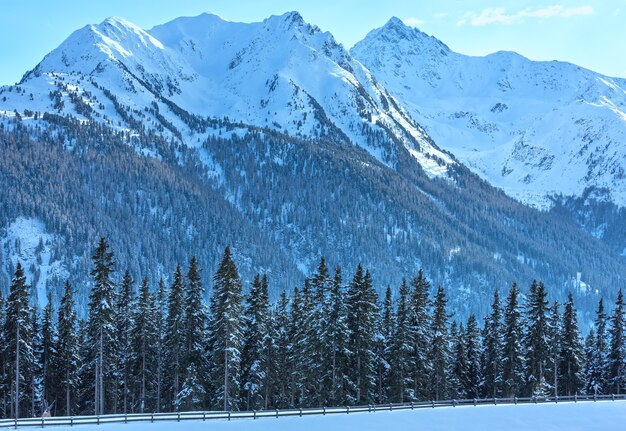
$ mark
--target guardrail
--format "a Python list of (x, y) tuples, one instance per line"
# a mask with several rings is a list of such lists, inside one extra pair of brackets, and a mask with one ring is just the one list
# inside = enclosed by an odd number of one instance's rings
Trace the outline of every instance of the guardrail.
[(0, 428), (62, 426), (95, 425), (118, 423), (153, 422), (166, 421), (201, 420), (224, 420), (274, 418), (293, 416), (344, 414), (367, 412), (409, 410), (444, 407), (513, 404), (531, 404), (588, 401), (607, 401), (626, 400), (626, 394), (618, 395), (583, 395), (556, 397), (491, 398), (412, 402), (338, 407), (306, 408), (248, 411), (208, 411), (136, 414), (116, 414), (91, 416), (4, 419), (0, 420)]

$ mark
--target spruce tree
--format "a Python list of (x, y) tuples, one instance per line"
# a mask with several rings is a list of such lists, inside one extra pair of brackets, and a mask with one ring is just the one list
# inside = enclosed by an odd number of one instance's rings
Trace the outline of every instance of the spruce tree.
[(546, 299), (547, 294), (543, 283), (537, 284), (534, 280), (531, 286), (526, 309), (526, 316), (527, 326), (524, 338), (524, 346), (527, 357), (526, 356), (527, 395), (547, 395), (548, 389), (548, 384), (546, 380), (547, 374), (547, 367), (549, 359), (549, 341), (548, 302)]
[(376, 354), (377, 382), (376, 381), (377, 391), (377, 397), (376, 402), (380, 404), (389, 402), (391, 397), (390, 388), (392, 384), (391, 377), (391, 361), (393, 337), (395, 326), (394, 308), (391, 287), (387, 286), (384, 298), (380, 308), (381, 312), (377, 331)]
[(611, 392), (615, 394), (622, 394), (626, 385), (626, 346), (624, 337), (625, 325), (624, 307), (622, 290), (620, 288), (618, 295), (610, 322), (609, 336), (610, 340), (609, 350), (607, 359), (608, 365), (608, 386)]
[(56, 405), (58, 390), (57, 379), (54, 370), (57, 362), (57, 352), (58, 338), (57, 329), (54, 322), (54, 311), (51, 294), (49, 295), (42, 319), (42, 344), (41, 355), (39, 359), (42, 376), (42, 403), (45, 410), (51, 403)]
[(405, 279), (403, 280), (399, 290), (398, 302), (395, 321), (396, 323), (392, 339), (390, 355), (391, 375), (391, 385), (390, 392), (391, 400), (398, 402), (404, 402), (414, 400), (412, 378), (411, 380), (413, 368), (412, 365), (413, 342), (415, 335), (412, 330), (410, 315), (410, 306), (409, 287)]
[(594, 377), (595, 372), (594, 355), (594, 347), (596, 335), (593, 326), (585, 339), (584, 348), (585, 361), (584, 363), (583, 371), (585, 378), (584, 394), (597, 395), (598, 393), (598, 385), (595, 384)]
[(117, 371), (116, 376), (118, 390), (116, 395), (120, 398), (117, 403), (118, 410), (125, 413), (129, 411), (130, 383), (132, 379), (131, 370), (132, 363), (131, 340), (131, 335), (133, 327), (132, 315), (132, 311), (135, 307), (134, 288), (134, 280), (127, 269), (123, 276), (121, 284), (117, 295), (116, 324), (116, 329), (115, 358)]
[(431, 340), (431, 325), (429, 308), (430, 304), (429, 298), (430, 284), (426, 278), (421, 268), (411, 282), (412, 290), (412, 304), (410, 318), (410, 325), (412, 329), (413, 343), (412, 365), (413, 369), (411, 379), (413, 383), (413, 393), (415, 398), (419, 400), (424, 400), (429, 398), (429, 382), (432, 369), (429, 360), (429, 352)]
[(245, 410), (255, 410), (265, 407), (266, 403), (270, 361), (272, 352), (267, 348), (271, 346), (266, 339), (269, 335), (269, 301), (266, 283), (262, 283), (260, 275), (258, 273), (254, 278), (250, 292), (246, 299), (245, 317), (244, 343), (241, 357), (242, 383), (242, 405)]
[(240, 357), (243, 339), (241, 318), (242, 304), (242, 287), (236, 266), (232, 258), (230, 248), (226, 247), (218, 269), (214, 277), (214, 286), (211, 304), (210, 338), (211, 352), (211, 378), (215, 389), (213, 395), (213, 404), (227, 410), (236, 410), (240, 391)]
[(165, 345), (167, 329), (167, 293), (165, 284), (163, 278), (160, 278), (159, 285), (156, 296), (156, 306), (155, 325), (157, 333), (156, 358), (156, 367), (154, 379), (156, 387), (155, 392), (156, 413), (160, 413), (164, 405), (163, 393), (164, 395), (165, 369), (164, 364), (166, 357), (166, 345)]
[(167, 305), (166, 331), (164, 339), (164, 360), (165, 364), (164, 377), (164, 386), (168, 409), (175, 407), (175, 400), (182, 386), (183, 372), (183, 355), (185, 346), (184, 313), (184, 295), (185, 287), (182, 272), (179, 264), (174, 273), (172, 284), (169, 290)]
[(523, 367), (524, 359), (522, 346), (521, 344), (523, 331), (518, 299), (519, 293), (516, 283), (513, 283), (507, 298), (504, 314), (502, 357), (502, 367), (503, 395), (506, 397), (520, 396), (524, 380)]
[(21, 264), (18, 260), (10, 288), (9, 296), (7, 302), (6, 315), (4, 331), (5, 336), (4, 353), (7, 369), (6, 377), (10, 395), (11, 408), (9, 413), (13, 417), (20, 417), (28, 415), (30, 408), (30, 401), (31, 395), (28, 374), (34, 363), (32, 340), (32, 309), (29, 302), (30, 296), (30, 287), (27, 283)]
[(607, 316), (604, 310), (603, 300), (600, 298), (594, 322), (594, 331), (592, 355), (588, 358), (586, 366), (587, 371), (586, 378), (586, 384), (585, 391), (589, 394), (603, 394), (607, 391), (610, 392), (609, 386), (607, 380), (608, 365), (607, 363), (608, 351)]
[(450, 356), (448, 335), (448, 315), (446, 310), (447, 300), (445, 292), (443, 288), (439, 287), (435, 296), (431, 328), (431, 340), (429, 352), (429, 362), (431, 366), (430, 395), (433, 400), (445, 399), (448, 395), (449, 383), (448, 376)]
[(562, 322), (561, 345), (559, 364), (560, 390), (562, 394), (569, 396), (577, 394), (582, 388), (584, 383), (582, 370), (583, 366), (584, 356), (583, 347), (580, 340), (576, 312), (573, 301), (573, 297), (570, 291), (568, 296), (568, 300), (565, 306)]
[(94, 266), (92, 271), (93, 283), (88, 309), (86, 352), (85, 361), (91, 383), (90, 394), (85, 394), (86, 398), (93, 400), (91, 404), (96, 415), (115, 410), (115, 402), (117, 398), (115, 366), (117, 362), (115, 355), (117, 342), (116, 336), (117, 332), (116, 328), (117, 318), (115, 284), (112, 279), (114, 264), (113, 255), (105, 238), (101, 238), (92, 258)]
[(560, 305), (558, 301), (554, 301), (548, 321), (548, 328), (547, 332), (548, 340), (548, 349), (546, 369), (546, 376), (549, 372), (550, 377), (545, 379), (549, 381), (549, 385), (552, 390), (552, 393), (556, 398), (559, 394), (559, 366), (561, 350), (561, 335), (562, 330), (561, 326)]
[(480, 386), (482, 381), (480, 357), (481, 357), (480, 340), (480, 336), (475, 316), (473, 314), (469, 316), (467, 323), (465, 337), (466, 361), (466, 374), (462, 380), (464, 393), (466, 398), (478, 398), (480, 395)]
[(132, 320), (131, 347), (131, 370), (133, 410), (142, 413), (146, 411), (153, 411), (157, 404), (156, 385), (156, 378), (159, 338), (157, 322), (157, 308), (154, 297), (150, 292), (148, 279), (144, 278), (141, 284)]
[(347, 324), (349, 333), (348, 350), (350, 355), (349, 360), (348, 376), (352, 390), (349, 396), (349, 402), (356, 404), (366, 404), (375, 401), (375, 357), (374, 353), (375, 345), (376, 324), (378, 311), (377, 307), (378, 303), (377, 296), (372, 284), (371, 274), (367, 271), (363, 272), (363, 268), (359, 263), (357, 270), (349, 287), (346, 300), (347, 304)]
[(463, 324), (458, 325), (453, 321), (451, 325), (450, 333), (451, 355), (449, 370), (449, 378), (450, 396), (454, 399), (462, 399), (466, 397), (464, 381), (467, 375), (467, 366), (466, 341), (465, 330)]
[(273, 391), (275, 395), (275, 406), (278, 408), (287, 408), (290, 404), (290, 398), (289, 385), (291, 380), (290, 355), (291, 347), (290, 328), (289, 302), (286, 292), (282, 290), (276, 309), (274, 322), (275, 346), (275, 351), (274, 374), (272, 375), (273, 387)]
[(64, 287), (64, 291), (58, 312), (58, 335), (56, 349), (56, 360), (53, 369), (57, 386), (60, 393), (57, 396), (57, 410), (60, 410), (62, 415), (69, 416), (76, 413), (77, 399), (76, 389), (79, 385), (79, 348), (78, 331), (73, 288), (68, 280)]
[(483, 392), (485, 396), (494, 398), (500, 396), (502, 392), (503, 379), (502, 372), (502, 365), (503, 329), (499, 293), (497, 289), (494, 293), (490, 316), (489, 314), (485, 324), (484, 339), (484, 357), (482, 374), (484, 378)]
[(29, 405), (28, 416), (35, 417), (40, 414), (42, 407), (42, 390), (43, 372), (41, 360), (43, 353), (43, 342), (40, 313), (36, 302), (31, 308), (31, 325), (32, 329), (31, 333), (32, 337), (30, 341), (32, 348), (32, 361), (27, 368), (24, 369), (24, 375), (29, 391)]
[(182, 361), (182, 368), (184, 372), (184, 379), (182, 387), (176, 398), (176, 407), (184, 406), (188, 410), (200, 407), (208, 394), (204, 391), (207, 383), (204, 377), (208, 371), (208, 363), (205, 356), (208, 342), (206, 337), (207, 315), (202, 299), (204, 295), (204, 290), (200, 276), (200, 271), (196, 258), (192, 256), (187, 277), (187, 287), (184, 302), (184, 319), (183, 326), (185, 343)]

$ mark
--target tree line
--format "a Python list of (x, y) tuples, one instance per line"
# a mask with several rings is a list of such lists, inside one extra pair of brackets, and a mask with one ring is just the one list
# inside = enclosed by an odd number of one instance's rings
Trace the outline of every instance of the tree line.
[(17, 264), (8, 297), (0, 303), (0, 414), (5, 417), (37, 416), (48, 410), (55, 415), (155, 412), (208, 409), (245, 410), (315, 406), (330, 406), (463, 398), (622, 393), (626, 385), (626, 356), (624, 306), (621, 290), (610, 317), (600, 299), (593, 327), (583, 341), (578, 328), (576, 311), (571, 293), (564, 305), (548, 302), (545, 285), (533, 281), (527, 296), (522, 295), (514, 282), (503, 302), (496, 290), (490, 312), (481, 323), (474, 315), (458, 323), (448, 309), (445, 289), (432, 289), (422, 270), (410, 280), (402, 282), (395, 295), (390, 286), (379, 299), (370, 272), (359, 264), (349, 281), (345, 281), (340, 266), (331, 271), (322, 257), (316, 271), (289, 295), (283, 291), (275, 304), (269, 301), (267, 275), (256, 275), (246, 294), (228, 246), (214, 275), (211, 299), (207, 305), (198, 262), (193, 257), (185, 271), (178, 265), (168, 286), (161, 279), (153, 289), (145, 277), (138, 285), (127, 270), (116, 283), (114, 255), (104, 237), (93, 253), (92, 286), (86, 319), (78, 319), (72, 286), (68, 281), (58, 308), (50, 301), (41, 313), (33, 303), (22, 265)]

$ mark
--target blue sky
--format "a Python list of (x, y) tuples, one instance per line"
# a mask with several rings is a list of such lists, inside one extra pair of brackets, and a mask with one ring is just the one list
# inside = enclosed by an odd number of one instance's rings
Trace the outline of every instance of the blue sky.
[(99, 1), (57, 0), (3, 1), (0, 10), (0, 84), (11, 84), (19, 80), (24, 72), (35, 66), (44, 55), (56, 47), (73, 31), (89, 23), (97, 23), (110, 16), (121, 16), (146, 29), (180, 16), (191, 16), (206, 12), (212, 12), (228, 20), (248, 22), (259, 21), (270, 15), (297, 9), (305, 20), (333, 33), (339, 42), (349, 48), (370, 30), (382, 25), (392, 16), (396, 16), (441, 40), (457, 52), (472, 55), (482, 55), (500, 50), (516, 51), (534, 60), (560, 60), (572, 62), (611, 76), (626, 77), (626, 0), (571, 1), (449, 0), (432, 1), (398, 0), (318, 0), (314, 1), (266, 0), (106, 0)]

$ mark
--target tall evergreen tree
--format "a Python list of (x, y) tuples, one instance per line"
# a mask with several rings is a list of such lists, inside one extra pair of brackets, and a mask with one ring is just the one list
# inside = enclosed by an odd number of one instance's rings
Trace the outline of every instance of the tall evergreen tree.
[(168, 408), (174, 408), (176, 397), (182, 387), (183, 371), (183, 356), (185, 345), (184, 314), (184, 295), (185, 287), (181, 268), (178, 264), (174, 274), (172, 284), (169, 290), (167, 305), (166, 331), (164, 339), (164, 359), (166, 364), (164, 374), (164, 386)]
[(132, 320), (131, 347), (131, 364), (130, 368), (132, 384), (132, 410), (143, 413), (148, 409), (155, 408), (157, 404), (156, 393), (156, 373), (158, 365), (156, 361), (158, 357), (159, 338), (157, 322), (157, 308), (154, 297), (150, 292), (148, 280), (144, 278), (141, 284)]
[(559, 366), (561, 350), (561, 326), (560, 305), (557, 300), (553, 303), (548, 321), (548, 328), (547, 332), (548, 342), (548, 350), (546, 368), (546, 375), (551, 376), (546, 378), (549, 382), (552, 393), (555, 397), (559, 395)]
[(32, 369), (34, 362), (32, 339), (32, 309), (29, 302), (30, 296), (30, 287), (26, 282), (26, 277), (20, 262), (18, 261), (11, 284), (7, 305), (4, 332), (5, 336), (4, 353), (7, 368), (6, 379), (6, 386), (10, 388), (10, 416), (15, 417), (20, 417), (28, 415), (30, 411), (31, 392), (29, 374)]
[(266, 338), (270, 336), (269, 319), (269, 301), (267, 289), (267, 284), (262, 282), (259, 273), (254, 278), (251, 289), (246, 301), (244, 343), (241, 358), (242, 382), (242, 406), (247, 410), (256, 410), (266, 406), (266, 397), (269, 395), (267, 391), (271, 356), (272, 352), (267, 348), (271, 346)]
[(184, 378), (182, 387), (176, 398), (176, 407), (183, 406), (188, 410), (200, 407), (208, 395), (205, 390), (207, 382), (204, 377), (208, 370), (208, 363), (205, 358), (208, 343), (206, 338), (207, 318), (205, 307), (202, 301), (204, 294), (204, 289), (201, 282), (200, 271), (196, 258), (192, 256), (187, 277), (187, 287), (184, 302), (184, 320), (183, 325), (185, 345), (182, 361), (182, 368), (184, 372)]
[(443, 288), (439, 287), (435, 296), (434, 303), (434, 308), (431, 327), (431, 342), (429, 352), (429, 361), (431, 365), (431, 375), (430, 392), (432, 399), (436, 400), (445, 399), (448, 394), (449, 385), (448, 376), (450, 356), (448, 334), (448, 315), (446, 310), (447, 300), (445, 292)]
[(241, 317), (242, 305), (242, 288), (237, 269), (231, 255), (230, 247), (226, 247), (218, 269), (214, 277), (214, 287), (211, 305), (210, 339), (211, 347), (211, 378), (216, 388), (213, 395), (213, 404), (221, 407), (225, 410), (236, 410), (240, 388), (240, 358), (243, 338)]
[(276, 308), (274, 323), (275, 344), (275, 359), (272, 377), (273, 385), (273, 390), (275, 397), (275, 407), (285, 408), (290, 405), (290, 395), (289, 386), (291, 381), (290, 354), (291, 349), (290, 328), (289, 300), (285, 291), (282, 291)]
[(92, 383), (90, 394), (84, 395), (94, 401), (91, 404), (96, 415), (115, 410), (116, 392), (116, 359), (115, 355), (117, 342), (116, 335), (116, 324), (117, 320), (115, 284), (111, 278), (114, 270), (113, 255), (105, 238), (101, 238), (92, 258), (94, 266), (92, 271), (93, 283), (88, 309), (86, 352), (85, 364)]
[(484, 378), (483, 392), (486, 397), (499, 397), (502, 393), (503, 378), (502, 373), (502, 362), (503, 332), (500, 300), (498, 289), (494, 293), (491, 312), (486, 321), (485, 328), (484, 343), (484, 358), (482, 371)]
[(56, 358), (53, 369), (57, 386), (60, 393), (56, 396), (57, 404), (57, 409), (64, 415), (69, 416), (76, 413), (77, 397), (76, 389), (79, 385), (79, 348), (78, 331), (73, 288), (68, 280), (65, 284), (64, 291), (58, 312), (58, 335), (56, 349)]
[(118, 397), (117, 406), (117, 410), (125, 413), (129, 411), (130, 383), (132, 378), (131, 373), (132, 360), (131, 341), (131, 337), (133, 326), (133, 315), (132, 311), (135, 307), (134, 286), (134, 280), (127, 269), (123, 276), (121, 284), (117, 295), (116, 314), (116, 341), (115, 345), (116, 377), (118, 389), (116, 395)]
[[(391, 288), (389, 285), (386, 290), (381, 309), (377, 333), (376, 356), (377, 382), (376, 380), (377, 394), (376, 402), (380, 404), (389, 402), (391, 397), (390, 388), (392, 384), (391, 378), (391, 368), (392, 346), (395, 324), (394, 308)], [(347, 333), (347, 327), (345, 332)]]
[(608, 383), (611, 392), (615, 394), (622, 394), (626, 385), (626, 346), (624, 337), (625, 323), (624, 307), (622, 290), (620, 288), (618, 295), (610, 322), (610, 327), (609, 331), (610, 341), (609, 350), (607, 358), (608, 366)]
[(348, 308), (347, 320), (349, 335), (348, 349), (350, 353), (348, 377), (352, 388), (349, 401), (356, 404), (362, 404), (373, 402), (375, 398), (375, 358), (374, 354), (377, 313), (377, 296), (372, 284), (371, 274), (367, 271), (363, 272), (363, 267), (359, 264), (357, 270), (349, 287), (346, 300)]
[(481, 357), (480, 340), (480, 334), (475, 316), (473, 314), (468, 317), (465, 336), (466, 358), (466, 374), (462, 380), (464, 393), (466, 398), (478, 398), (480, 395), (480, 387), (482, 379), (480, 357)]
[(548, 302), (546, 298), (547, 294), (543, 283), (537, 283), (533, 281), (526, 307), (526, 314), (527, 326), (524, 338), (524, 346), (526, 354), (527, 394), (532, 395), (546, 395), (548, 391), (548, 385), (546, 381), (546, 375), (549, 358), (549, 341)]
[(450, 396), (454, 399), (462, 399), (466, 397), (464, 386), (464, 380), (467, 374), (467, 356), (465, 347), (466, 343), (465, 329), (463, 324), (458, 325), (454, 320), (451, 325), (450, 333), (451, 357), (449, 367), (449, 376)]
[(429, 298), (430, 284), (420, 268), (417, 276), (413, 278), (411, 283), (412, 289), (412, 304), (410, 316), (410, 325), (412, 329), (413, 343), (412, 373), (413, 391), (414, 397), (419, 400), (424, 400), (429, 398), (429, 384), (431, 372), (431, 365), (429, 362), (429, 352), (431, 340), (431, 325), (429, 308), (430, 304)]
[(166, 347), (167, 319), (167, 293), (165, 284), (162, 278), (160, 278), (159, 285), (156, 296), (156, 306), (155, 325), (157, 332), (156, 359), (156, 367), (154, 379), (156, 387), (155, 392), (156, 413), (160, 412), (164, 406), (164, 401), (163, 397), (164, 393), (165, 373), (164, 363), (166, 358)]
[(26, 369), (24, 369), (25, 377), (29, 391), (29, 408), (27, 416), (34, 417), (41, 413), (42, 405), (42, 390), (43, 372), (41, 358), (43, 355), (43, 342), (41, 322), (39, 310), (36, 302), (31, 308), (31, 324), (32, 330), (30, 343), (32, 347), (32, 361)]
[(520, 396), (524, 379), (523, 369), (524, 359), (522, 345), (521, 346), (523, 332), (522, 328), (521, 313), (519, 307), (519, 290), (514, 282), (507, 297), (504, 315), (502, 357), (502, 367), (503, 395), (506, 397)]
[(568, 300), (565, 306), (562, 322), (561, 345), (561, 349), (559, 357), (559, 364), (560, 390), (562, 394), (569, 396), (577, 394), (582, 389), (584, 382), (582, 372), (584, 357), (583, 347), (580, 340), (576, 312), (573, 301), (573, 297), (570, 291), (568, 296)]
[(49, 404), (55, 403), (58, 392), (58, 381), (55, 374), (54, 369), (57, 363), (57, 352), (58, 338), (57, 329), (54, 322), (54, 309), (51, 295), (49, 295), (42, 319), (42, 344), (41, 355), (39, 359), (42, 373), (42, 397), (43, 407), (47, 408)]
[(589, 334), (593, 334), (592, 343), (592, 348), (588, 351), (592, 353), (586, 360), (585, 392), (589, 394), (603, 394), (609, 387), (607, 380), (607, 365), (608, 347), (607, 324), (608, 319), (604, 309), (602, 297), (599, 301), (593, 328), (595, 331)]
[(399, 294), (395, 321), (396, 323), (391, 345), (390, 359), (391, 367), (391, 387), (390, 389), (391, 399), (396, 402), (406, 402), (414, 399), (412, 379), (411, 380), (413, 368), (412, 364), (413, 342), (415, 335), (412, 330), (410, 315), (410, 297), (409, 286), (405, 280), (403, 280), (399, 290)]

